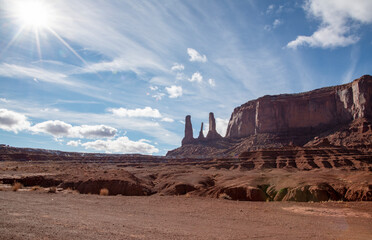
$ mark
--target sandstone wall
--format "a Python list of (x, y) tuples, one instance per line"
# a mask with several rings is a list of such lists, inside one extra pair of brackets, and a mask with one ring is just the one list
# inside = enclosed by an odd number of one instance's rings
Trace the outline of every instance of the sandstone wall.
[(248, 102), (234, 109), (229, 122), (226, 137), (233, 138), (245, 137), (259, 133), (275, 133), (308, 132), (315, 131), (318, 129), (324, 129), (340, 124), (348, 123), (357, 118), (372, 118), (372, 76), (366, 75), (348, 84), (318, 89), (313, 91), (297, 94), (287, 94), (271, 96), (265, 96)]

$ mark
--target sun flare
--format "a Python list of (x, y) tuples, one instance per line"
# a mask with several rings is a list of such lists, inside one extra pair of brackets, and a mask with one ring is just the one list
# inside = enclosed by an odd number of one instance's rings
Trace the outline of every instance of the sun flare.
[(50, 17), (50, 12), (47, 6), (44, 2), (38, 1), (23, 1), (23, 2), (19, 4), (16, 8), (16, 15), (22, 25), (27, 27), (42, 28), (46, 27), (49, 25)]

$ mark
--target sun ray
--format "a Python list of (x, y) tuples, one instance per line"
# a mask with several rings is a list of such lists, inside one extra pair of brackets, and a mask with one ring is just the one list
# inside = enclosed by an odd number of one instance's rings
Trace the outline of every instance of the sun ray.
[[(89, 64), (84, 60), (82, 56), (67, 43), (53, 28), (53, 24), (55, 24), (56, 14), (51, 3), (51, 2), (40, 0), (29, 0), (25, 1), (14, 2), (13, 8), (11, 16), (19, 23), (21, 27), (4, 49), (0, 53), (0, 57), (9, 47), (13, 45), (16, 40), (22, 33), (25, 30), (34, 32), (37, 51), (38, 56), (39, 60), (43, 60), (42, 52), (41, 39), (42, 35), (41, 34), (44, 30), (51, 34), (55, 37), (72, 53), (88, 68), (90, 68)], [(95, 71), (93, 71), (100, 79), (102, 77)]]
[(86, 65), (88, 66), (88, 63), (73, 49), (63, 38), (59, 36), (59, 34), (54, 31), (54, 30), (49, 27), (46, 28), (64, 45), (78, 58)]
[[(89, 64), (70, 46), (63, 38), (59, 36), (60, 35), (51, 28), (49, 27), (46, 28), (66, 47), (78, 58), (89, 68), (90, 68)], [(100, 79), (101, 77), (95, 70), (94, 72)]]
[(19, 30), (17, 32), (13, 37), (11, 40), (6, 46), (0, 53), (0, 58), (4, 52), (14, 43), (23, 31), (25, 27), (26, 26), (21, 26)]
[(39, 32), (37, 28), (34, 29), (35, 34), (37, 49), (38, 54), (39, 58), (39, 60), (42, 60), (42, 56), (41, 49), (40, 45)]

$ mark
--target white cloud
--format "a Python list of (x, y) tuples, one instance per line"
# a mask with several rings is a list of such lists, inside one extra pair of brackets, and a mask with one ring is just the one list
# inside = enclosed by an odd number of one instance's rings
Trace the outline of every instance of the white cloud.
[(273, 23), (273, 28), (275, 28), (281, 24), (282, 24), (282, 21), (279, 19), (275, 19)]
[(209, 81), (208, 82), (210, 86), (215, 87), (216, 85), (215, 80), (211, 78), (207, 80)]
[(124, 57), (120, 57), (113, 59), (115, 60), (102, 62), (92, 64), (83, 69), (82, 68), (82, 73), (89, 72), (87, 73), (98, 72), (111, 72), (132, 71), (138, 74), (142, 74), (142, 69), (146, 69), (159, 70), (166, 72), (167, 70), (162, 66), (155, 61), (150, 59), (137, 56), (135, 58), (133, 55), (131, 59)]
[(154, 98), (159, 101), (160, 100), (165, 96), (165, 94), (160, 92), (158, 93), (157, 93), (151, 96)]
[(102, 125), (90, 125), (72, 126), (72, 125), (59, 120), (50, 120), (36, 124), (29, 129), (36, 133), (44, 133), (49, 134), (55, 137), (84, 138), (94, 139), (95, 138), (109, 137), (113, 137), (117, 134), (117, 129), (108, 126)]
[(172, 85), (171, 87), (167, 87), (165, 88), (169, 95), (169, 98), (176, 98), (182, 96), (183, 92), (183, 90), (181, 86)]
[(184, 65), (182, 64), (174, 63), (174, 64), (171, 69), (173, 71), (181, 71), (185, 69)]
[(7, 131), (11, 131), (17, 133), (20, 131), (29, 129), (30, 125), (30, 123), (25, 115), (18, 113), (5, 109), (0, 109), (0, 129), (6, 130)]
[(173, 122), (175, 121), (171, 118), (165, 117), (161, 119), (161, 121), (166, 122)]
[(310, 36), (299, 36), (294, 40), (288, 43), (286, 47), (295, 48), (302, 45), (307, 45), (311, 47), (331, 48), (338, 47), (343, 47), (354, 43), (359, 40), (359, 36), (350, 33), (357, 27), (354, 23), (361, 23), (365, 24), (372, 23), (372, 1), (366, 0), (326, 0), (328, 1), (320, 0), (308, 0), (304, 8), (309, 15), (321, 20), (321, 23), (317, 31), (316, 31)]
[(5, 98), (0, 98), (0, 102), (9, 103), (9, 102), (10, 101)]
[(73, 132), (74, 130), (77, 131), (82, 137), (83, 138), (99, 138), (104, 137), (102, 138), (109, 137), (113, 137), (116, 135), (117, 131), (115, 128), (103, 125), (81, 125), (83, 126), (79, 126), (73, 127)]
[(158, 87), (156, 86), (150, 86), (150, 90), (153, 91), (159, 90), (158, 89)]
[(77, 84), (72, 81), (68, 80), (68, 76), (64, 74), (58, 72), (48, 71), (40, 68), (20, 66), (13, 64), (3, 63), (1, 64), (0, 65), (0, 76), (2, 76), (14, 78), (27, 78), (31, 79), (36, 82), (40, 81), (65, 85), (76, 86)]
[(186, 80), (187, 78), (185, 74), (181, 72), (178, 72), (176, 75), (176, 79), (179, 80)]
[(192, 76), (192, 77), (188, 79), (190, 82), (195, 82), (195, 81), (199, 83), (201, 83), (203, 79), (203, 77), (199, 72), (195, 72)]
[(120, 130), (141, 132), (142, 133), (152, 137), (159, 142), (168, 144), (173, 146), (177, 146), (177, 143), (181, 141), (182, 136), (174, 132), (169, 130), (162, 125), (150, 118), (135, 118), (125, 117), (127, 118), (115, 117), (111, 112), (103, 113), (93, 113), (79, 112), (64, 110), (49, 112), (51, 111), (43, 111), (45, 108), (44, 104), (36, 104), (30, 101), (21, 101), (13, 100), (9, 103), (4, 103), (7, 109), (13, 109), (23, 113), (28, 117), (38, 119), (44, 119), (46, 122), (52, 116), (54, 118), (77, 126), (89, 123), (89, 125), (104, 125), (113, 127)]
[(216, 131), (222, 135), (224, 137), (226, 134), (228, 124), (229, 120), (229, 119), (216, 118)]
[(272, 13), (275, 7), (276, 6), (272, 4), (270, 5), (269, 5), (266, 11), (266, 14), (268, 14)]
[(77, 146), (81, 145), (81, 140), (76, 140), (78, 141), (72, 140), (66, 143), (68, 144), (66, 145), (70, 146), (79, 147)]
[(206, 55), (202, 55), (197, 51), (196, 50), (191, 48), (187, 48), (187, 52), (189, 56), (190, 56), (189, 61), (194, 62), (194, 61), (199, 62), (206, 62), (207, 60), (207, 59)]
[(150, 107), (146, 107), (142, 109), (140, 108), (133, 109), (119, 108), (111, 108), (107, 110), (115, 115), (121, 117), (142, 117), (161, 118), (162, 116), (158, 109), (153, 109)]
[(52, 135), (56, 137), (62, 137), (70, 135), (72, 133), (69, 133), (73, 126), (62, 121), (56, 120), (49, 120), (35, 125), (30, 129), (33, 131), (39, 133), (46, 133)]
[(268, 31), (272, 31), (270, 30), (274, 29), (283, 23), (280, 19), (275, 19), (273, 23), (271, 24), (273, 25), (266, 25), (264, 26), (264, 30)]
[(0, 66), (0, 76), (12, 78), (19, 80), (25, 81), (32, 84), (40, 84), (44, 83), (53, 84), (59, 85), (67, 89), (81, 94), (108, 101), (114, 101), (111, 99), (109, 99), (102, 94), (104, 91), (102, 88), (83, 81), (75, 76), (69, 75), (73, 72), (79, 71), (77, 66), (73, 71), (68, 70), (70, 69), (64, 69), (61, 71), (57, 70), (46, 70), (48, 67), (42, 68), (32, 65), (28, 66), (18, 65), (14, 64), (2, 63)]
[(120, 137), (116, 139), (100, 140), (98, 140), (90, 142), (83, 143), (80, 145), (86, 148), (84, 149), (92, 149), (100, 151), (104, 151), (108, 153), (134, 153), (151, 154), (159, 152), (157, 148), (152, 145), (148, 143), (148, 140), (142, 139), (138, 141), (131, 141), (128, 137), (124, 136), (125, 137)]

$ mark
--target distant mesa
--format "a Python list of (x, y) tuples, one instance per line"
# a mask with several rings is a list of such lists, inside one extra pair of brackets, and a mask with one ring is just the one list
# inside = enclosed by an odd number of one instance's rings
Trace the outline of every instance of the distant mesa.
[[(207, 136), (202, 135), (203, 123), (198, 138), (194, 139), (190, 115), (186, 116), (185, 127), (185, 136), (182, 141), (182, 147), (168, 152), (167, 156), (192, 155), (238, 154), (245, 151), (270, 147), (295, 146), (308, 146), (312, 144), (335, 146), (354, 146), (359, 145), (372, 146), (371, 120), (372, 116), (372, 76), (366, 74), (350, 83), (331, 87), (327, 87), (303, 93), (293, 94), (267, 95), (248, 102), (234, 109), (229, 121), (225, 138), (217, 133), (215, 120), (213, 112), (209, 114), (209, 130)], [(314, 142), (315, 137), (320, 138)]]
[(343, 85), (323, 88), (307, 92), (296, 94), (286, 94), (270, 96), (265, 96), (248, 102), (234, 109), (229, 122), (226, 137), (239, 138), (261, 133), (311, 132), (328, 129), (336, 125), (349, 123), (354, 120), (360, 118), (372, 118), (372, 76), (366, 75), (350, 83)]

